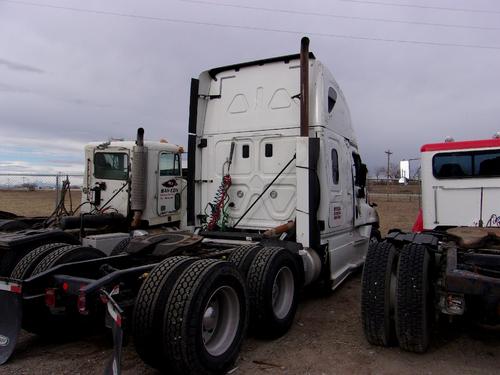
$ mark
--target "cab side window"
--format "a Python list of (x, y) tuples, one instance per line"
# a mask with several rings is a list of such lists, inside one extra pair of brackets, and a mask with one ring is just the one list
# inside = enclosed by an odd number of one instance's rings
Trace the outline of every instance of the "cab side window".
[(169, 153), (161, 153), (160, 155), (159, 164), (160, 176), (180, 176), (180, 159), (179, 154)]

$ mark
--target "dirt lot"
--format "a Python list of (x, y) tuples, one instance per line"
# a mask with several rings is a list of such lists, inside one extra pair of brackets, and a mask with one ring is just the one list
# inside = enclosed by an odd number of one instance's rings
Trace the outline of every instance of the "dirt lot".
[[(430, 352), (424, 355), (405, 353), (396, 348), (371, 347), (364, 339), (360, 321), (360, 272), (329, 296), (314, 296), (310, 293), (304, 294), (294, 325), (288, 334), (276, 341), (262, 341), (251, 337), (246, 340), (233, 374), (247, 375), (252, 374), (462, 374), (497, 374), (500, 364), (500, 332), (483, 330), (464, 321), (437, 328)], [(0, 374), (87, 374), (102, 373), (105, 364), (112, 352), (109, 336), (102, 334), (66, 343), (54, 343), (23, 332), (16, 352), (10, 362), (0, 368)], [(377, 203), (382, 222), (383, 233), (390, 227), (410, 228), (418, 211), (418, 199), (376, 196), (371, 200)], [(142, 363), (130, 344), (124, 350), (123, 370), (125, 374), (158, 374)], [(8, 200), (0, 191), (0, 210), (9, 210), (4, 206)], [(25, 194), (25, 202), (29, 201)]]
[[(481, 331), (464, 323), (442, 328), (435, 334), (440, 336), (434, 340), (430, 351), (425, 356), (403, 352), (397, 348), (372, 347), (365, 340), (361, 329), (359, 308), (360, 292), (360, 274), (358, 273), (331, 295), (327, 297), (312, 296), (304, 297), (292, 328), (288, 334), (276, 341), (262, 341), (251, 337), (246, 340), (235, 370), (232, 374), (242, 375), (259, 374), (445, 374), (497, 374), (500, 361), (500, 340), (498, 332)], [(56, 344), (44, 341), (34, 335), (24, 334), (11, 361), (0, 368), (0, 374), (89, 374), (102, 373), (105, 364), (111, 353), (111, 343), (106, 335), (95, 336), (71, 343)], [(158, 372), (144, 365), (129, 344), (124, 350), (123, 370), (125, 374), (158, 374)]]

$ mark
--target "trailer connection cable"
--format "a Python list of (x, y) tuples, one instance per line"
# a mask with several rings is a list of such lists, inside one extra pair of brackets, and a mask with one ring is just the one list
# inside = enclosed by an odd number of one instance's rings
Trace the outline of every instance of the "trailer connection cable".
[[(221, 183), (216, 193), (214, 198), (213, 203), (210, 204), (212, 208), (211, 216), (207, 226), (207, 230), (213, 230), (218, 223), (223, 231), (227, 223), (228, 215), (225, 208), (227, 204), (228, 198), (227, 192), (232, 183), (230, 174), (226, 174), (223, 178)], [(222, 212), (222, 219), (220, 224), (219, 221), (221, 217)]]
[(231, 142), (229, 155), (222, 167), (222, 175), (224, 176), (212, 202), (205, 208), (205, 212), (209, 205), (211, 208), (211, 212), (209, 221), (206, 228), (211, 231), (218, 225), (223, 232), (226, 229), (229, 213), (227, 209), (229, 201), (229, 197), (227, 193), (232, 183), (230, 171), (235, 148), (235, 138)]

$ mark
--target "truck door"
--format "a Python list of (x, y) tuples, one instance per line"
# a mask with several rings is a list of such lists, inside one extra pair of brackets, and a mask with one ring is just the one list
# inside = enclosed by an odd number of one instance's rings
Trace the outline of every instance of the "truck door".
[(160, 152), (158, 160), (157, 187), (157, 212), (159, 216), (163, 216), (173, 212), (179, 210), (181, 206), (181, 180), (180, 155), (172, 152)]
[(102, 208), (120, 213), (127, 217), (128, 209), (128, 196), (126, 192), (126, 185), (128, 184), (129, 172), (129, 151), (121, 149), (117, 150), (109, 148), (103, 151), (96, 151), (93, 156), (93, 178), (89, 187), (93, 194), (92, 200), (97, 202), (97, 207)]
[(349, 203), (344, 195), (346, 195), (346, 178), (349, 175), (345, 173), (345, 167), (343, 167), (345, 163), (345, 153), (338, 139), (329, 137), (326, 142), (326, 158), (327, 162), (325, 164), (327, 169), (326, 173), (329, 189), (329, 210), (328, 227), (335, 230), (341, 229), (346, 226), (349, 215)]
[(357, 152), (358, 151), (352, 151), (352, 171), (353, 179), (352, 177), (353, 185), (353, 223), (356, 227), (362, 220), (361, 213), (361, 205), (363, 200), (366, 199), (366, 194), (365, 190), (367, 170), (366, 165), (362, 163), (361, 158)]

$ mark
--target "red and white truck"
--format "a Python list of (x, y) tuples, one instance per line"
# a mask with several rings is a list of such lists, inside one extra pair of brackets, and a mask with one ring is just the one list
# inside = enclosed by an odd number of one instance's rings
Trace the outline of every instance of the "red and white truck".
[(492, 139), (427, 144), (421, 147), (422, 208), (411, 234), (394, 230), (381, 242), (369, 248), (364, 268), (362, 292), (362, 320), (366, 338), (372, 344), (386, 346), (398, 343), (402, 349), (415, 352), (427, 351), (430, 341), (431, 326), (441, 314), (449, 316), (466, 315), (485, 324), (500, 325), (500, 138)]

